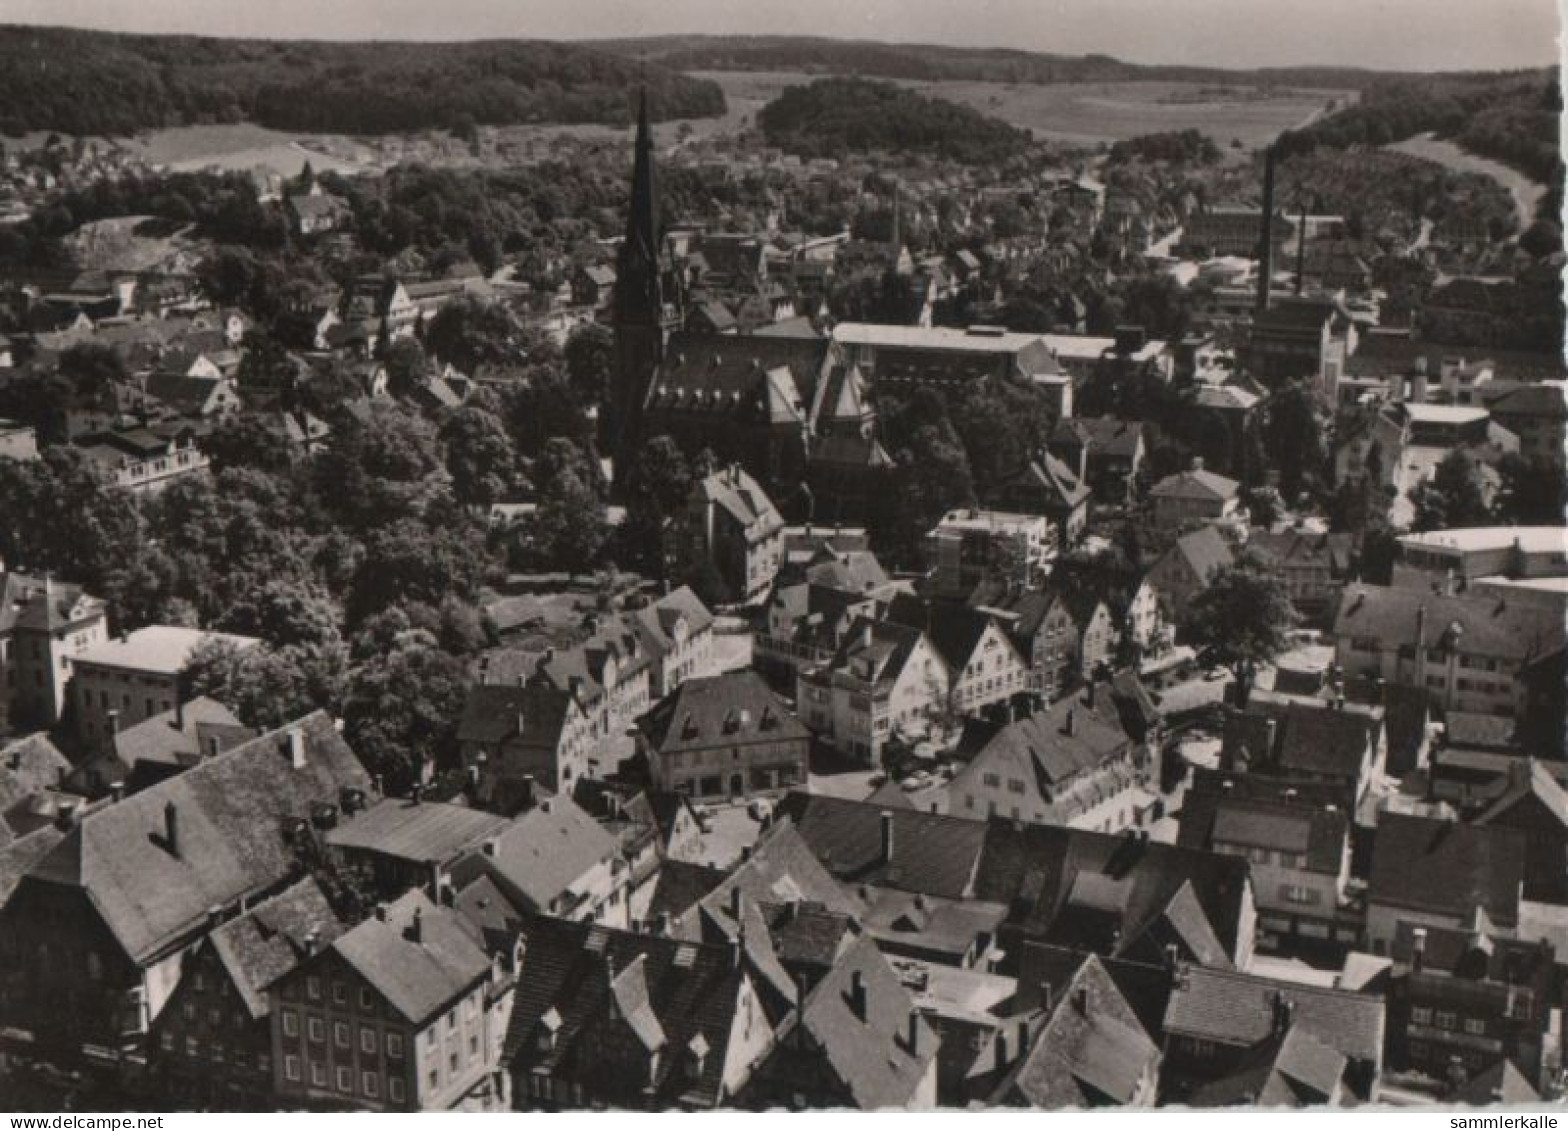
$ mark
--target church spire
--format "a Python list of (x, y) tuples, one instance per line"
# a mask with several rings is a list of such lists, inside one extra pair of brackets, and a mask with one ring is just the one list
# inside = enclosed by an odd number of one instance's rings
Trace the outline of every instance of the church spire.
[(646, 90), (640, 93), (630, 207), (617, 278), (615, 316), (618, 323), (658, 324), (662, 313), (660, 266), (661, 219), (654, 163), (654, 143), (648, 115)]

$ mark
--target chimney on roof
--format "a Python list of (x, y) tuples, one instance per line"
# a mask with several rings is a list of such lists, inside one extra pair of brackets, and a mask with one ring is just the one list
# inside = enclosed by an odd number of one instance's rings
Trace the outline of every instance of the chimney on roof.
[(109, 784), (110, 795), (113, 802), (117, 802), (123, 800), (125, 791), (125, 784), (123, 780), (116, 780)]
[(999, 1074), (1005, 1072), (1009, 1064), (1009, 1048), (1006, 1030), (1002, 1028), (997, 1028), (993, 1042), (994, 1060), (994, 1071)]
[(174, 715), (174, 725), (176, 730), (183, 731), (184, 725), (184, 702), (183, 695), (177, 692), (175, 696)]
[(1074, 987), (1071, 1000), (1075, 1011), (1084, 1016), (1089, 1016), (1089, 987), (1081, 983)]
[(1283, 1036), (1289, 1029), (1293, 1019), (1294, 1011), (1294, 1003), (1282, 992), (1276, 991), (1273, 998), (1273, 1028), (1276, 1036)]
[(221, 745), (220, 738), (215, 735), (208, 735), (205, 740), (206, 750), (206, 756), (210, 758), (216, 757), (221, 751)]
[(416, 944), (422, 944), (422, 909), (416, 907), (406, 933), (406, 938)]
[(1427, 929), (1423, 927), (1414, 927), (1412, 934), (1412, 971), (1418, 973), (1422, 971), (1424, 967), (1427, 937)]
[(297, 770), (303, 769), (307, 763), (307, 753), (303, 731), (298, 727), (291, 727), (287, 733), (287, 739), (291, 766)]
[(386, 922), (388, 915), (388, 909), (385, 902), (377, 902), (374, 908), (374, 916), (377, 921)]
[(171, 801), (164, 806), (164, 837), (166, 850), (172, 855), (176, 857), (180, 856), (178, 836), (178, 813), (176, 805)]
[(867, 1016), (867, 992), (862, 971), (858, 968), (851, 971), (851, 979), (849, 993), (849, 1007), (858, 1020), (865, 1021)]
[(1070, 738), (1076, 735), (1076, 713), (1075, 708), (1069, 708), (1065, 714), (1063, 724), (1063, 733)]
[(111, 735), (118, 734), (119, 730), (120, 711), (116, 708), (112, 708), (107, 713), (107, 722), (109, 731)]
[(913, 1056), (920, 1056), (920, 1044), (919, 1033), (921, 1025), (920, 1013), (912, 1009), (908, 1014), (907, 1031), (907, 1046), (909, 1053)]
[(306, 956), (313, 956), (319, 948), (320, 940), (319, 928), (313, 926), (307, 932), (302, 941), (302, 946)]
[(744, 909), (744, 894), (739, 884), (732, 885), (729, 894), (729, 910), (731, 915), (738, 922), (742, 920)]
[(741, 965), (744, 948), (744, 927), (728, 942), (729, 962), (731, 970), (738, 970)]
[(890, 864), (893, 858), (894, 846), (894, 813), (888, 809), (880, 812), (880, 835), (881, 859), (884, 864)]

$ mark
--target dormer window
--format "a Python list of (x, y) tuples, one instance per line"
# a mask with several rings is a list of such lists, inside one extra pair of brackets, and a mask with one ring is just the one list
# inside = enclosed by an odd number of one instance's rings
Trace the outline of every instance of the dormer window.
[(537, 1047), (540, 1052), (551, 1052), (555, 1050), (559, 1033), (563, 1022), (558, 1010), (552, 1006), (541, 1019), (537, 1037)]

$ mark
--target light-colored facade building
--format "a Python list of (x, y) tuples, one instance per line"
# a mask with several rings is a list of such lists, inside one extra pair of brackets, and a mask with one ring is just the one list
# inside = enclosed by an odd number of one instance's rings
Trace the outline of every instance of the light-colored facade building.
[(873, 766), (878, 764), (886, 742), (895, 735), (914, 737), (929, 733), (937, 720), (948, 712), (952, 675), (930, 638), (920, 630), (863, 617), (855, 622), (832, 659), (826, 664), (799, 672), (796, 700), (801, 719), (817, 736), (837, 749)]
[(1003, 580), (1026, 588), (1043, 582), (1057, 550), (1057, 537), (1049, 518), (1039, 515), (964, 508), (951, 511), (925, 537), (924, 552), (930, 575), (931, 592), (937, 596), (965, 598), (984, 580)]

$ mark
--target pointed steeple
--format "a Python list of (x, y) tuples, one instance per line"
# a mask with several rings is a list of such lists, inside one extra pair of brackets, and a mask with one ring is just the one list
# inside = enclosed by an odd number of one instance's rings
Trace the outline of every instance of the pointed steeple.
[(662, 311), (660, 272), (661, 217), (654, 162), (654, 143), (648, 115), (646, 90), (640, 93), (630, 205), (624, 243), (621, 249), (615, 299), (615, 317), (619, 324), (658, 325)]

